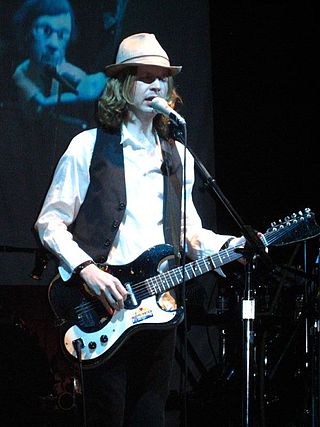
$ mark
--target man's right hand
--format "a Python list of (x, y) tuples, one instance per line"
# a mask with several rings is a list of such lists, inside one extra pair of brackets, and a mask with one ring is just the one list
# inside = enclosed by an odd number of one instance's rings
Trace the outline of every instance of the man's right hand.
[(124, 308), (124, 301), (126, 300), (128, 293), (120, 281), (115, 277), (107, 272), (102, 270), (94, 264), (91, 264), (86, 267), (80, 272), (80, 276), (85, 282), (91, 294), (92, 294), (101, 300), (101, 301), (107, 308), (111, 306), (115, 310), (120, 310)]

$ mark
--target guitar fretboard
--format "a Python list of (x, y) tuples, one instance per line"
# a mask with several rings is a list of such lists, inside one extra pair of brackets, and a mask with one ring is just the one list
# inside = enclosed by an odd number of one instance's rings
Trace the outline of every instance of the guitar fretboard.
[[(241, 248), (245, 241), (244, 237), (236, 247), (228, 248), (221, 251), (213, 255), (197, 260), (147, 279), (145, 281), (132, 285), (132, 291), (139, 300), (167, 291), (179, 285), (185, 281), (190, 280), (220, 267), (242, 257), (242, 253), (236, 252), (236, 248)], [(298, 241), (316, 235), (320, 234), (319, 227), (316, 223), (313, 215), (308, 208), (304, 214), (300, 213), (298, 216), (268, 230), (261, 238), (264, 246), (266, 247), (281, 239), (285, 245), (286, 241), (285, 236), (292, 241)]]
[(185, 281), (188, 281), (220, 267), (235, 260), (243, 256), (239, 253), (235, 252), (235, 248), (222, 250), (218, 253), (189, 263), (184, 266), (177, 267), (164, 273), (160, 273), (159, 275), (149, 278), (143, 282), (133, 285), (132, 290), (140, 300), (157, 294), (162, 293), (179, 285)]

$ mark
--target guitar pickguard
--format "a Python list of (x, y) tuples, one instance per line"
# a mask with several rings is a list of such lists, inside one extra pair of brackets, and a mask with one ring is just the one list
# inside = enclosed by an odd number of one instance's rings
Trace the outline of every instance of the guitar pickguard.
[(102, 362), (100, 359), (103, 355), (103, 361), (105, 361), (110, 357), (137, 328), (143, 328), (148, 329), (171, 327), (181, 321), (183, 317), (183, 310), (180, 308), (176, 310), (168, 311), (162, 310), (157, 301), (156, 297), (149, 297), (142, 302), (139, 306), (132, 309), (124, 309), (120, 311), (115, 311), (112, 317), (105, 322), (102, 327), (97, 327), (95, 331), (88, 332), (76, 324), (63, 331), (63, 345), (69, 356), (76, 358), (76, 353), (73, 342), (80, 339), (82, 348), (81, 354), (83, 366), (88, 367), (94, 366)]

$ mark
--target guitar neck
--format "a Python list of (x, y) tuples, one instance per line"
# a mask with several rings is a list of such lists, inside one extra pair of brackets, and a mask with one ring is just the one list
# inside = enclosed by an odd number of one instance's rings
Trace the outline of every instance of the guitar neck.
[[(144, 297), (147, 295), (151, 296), (162, 293), (177, 286), (185, 281), (193, 279), (206, 273), (219, 268), (243, 256), (240, 252), (236, 252), (236, 248), (241, 248), (245, 241), (244, 237), (236, 247), (228, 248), (221, 251), (213, 255), (194, 261), (183, 266), (177, 267), (169, 271), (147, 279), (143, 282), (138, 283), (133, 286), (133, 291), (143, 292)], [(264, 234), (260, 238), (264, 246), (267, 247), (272, 244), (277, 245), (283, 245), (313, 237), (320, 234), (320, 228), (315, 221), (314, 214), (310, 212), (310, 209), (306, 209), (304, 214), (300, 212), (291, 219), (285, 218), (285, 221), (275, 225)]]
[[(185, 281), (188, 281), (204, 274), (242, 257), (240, 253), (235, 252), (235, 248), (225, 249), (216, 254), (191, 262), (183, 266), (177, 267), (169, 271), (147, 279), (144, 283), (148, 292), (149, 296), (155, 295), (159, 293), (162, 293), (179, 285)], [(137, 285), (141, 286), (141, 283)]]

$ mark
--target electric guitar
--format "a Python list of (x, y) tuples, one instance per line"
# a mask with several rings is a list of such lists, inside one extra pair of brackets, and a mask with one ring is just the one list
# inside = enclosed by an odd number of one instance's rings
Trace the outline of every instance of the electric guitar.
[[(98, 298), (91, 295), (79, 277), (74, 277), (64, 283), (59, 275), (51, 282), (48, 292), (49, 302), (58, 321), (60, 332), (62, 348), (66, 356), (74, 360), (80, 360), (84, 368), (94, 367), (108, 360), (119, 348), (127, 338), (141, 328), (168, 328), (179, 323), (183, 318), (183, 308), (178, 306), (169, 291), (184, 282), (204, 274), (242, 257), (241, 253), (236, 251), (245, 243), (244, 239), (238, 246), (224, 249), (213, 255), (188, 263), (184, 266), (180, 266), (163, 273), (158, 273), (158, 267), (164, 260), (173, 257), (173, 246), (166, 244), (162, 244), (152, 247), (143, 253), (132, 263), (118, 266), (108, 265), (107, 271), (117, 277), (123, 283), (129, 294), (125, 302), (125, 308), (109, 314)], [(304, 213), (300, 212), (284, 219), (277, 224), (273, 223), (261, 239), (265, 247), (272, 245), (279, 246), (308, 239), (320, 234), (320, 228), (316, 222), (314, 215), (309, 209), (305, 209)]]

